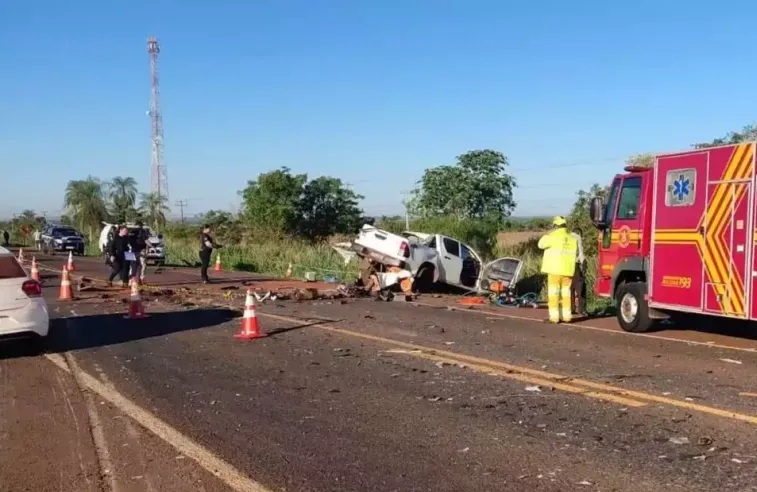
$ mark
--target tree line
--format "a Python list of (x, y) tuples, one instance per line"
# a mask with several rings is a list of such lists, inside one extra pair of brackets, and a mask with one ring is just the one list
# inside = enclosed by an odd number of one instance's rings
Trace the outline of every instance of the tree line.
[(141, 221), (159, 231), (165, 226), (170, 209), (167, 204), (166, 197), (151, 193), (139, 193), (136, 180), (131, 177), (118, 176), (106, 181), (90, 176), (85, 179), (69, 181), (64, 191), (64, 202), (65, 212), (60, 219), (60, 223), (74, 226), (92, 238), (102, 227), (102, 222), (121, 223)]
[[(376, 218), (366, 217), (358, 202), (364, 198), (338, 178), (325, 176), (310, 179), (306, 174), (293, 173), (287, 166), (261, 173), (238, 192), (242, 205), (237, 213), (212, 209), (201, 216), (201, 220), (214, 226), (226, 240), (251, 242), (289, 237), (317, 241), (336, 235), (352, 235), (364, 222), (375, 222)], [(466, 235), (459, 239), (493, 247), (497, 231), (542, 230), (549, 227), (549, 218), (517, 219), (511, 217), (517, 206), (513, 196), (518, 183), (510, 171), (508, 159), (502, 152), (490, 149), (471, 150), (458, 156), (453, 163), (426, 169), (404, 203), (410, 215), (424, 224), (445, 224), (455, 231)], [(90, 176), (85, 179), (69, 181), (64, 196), (65, 215), (60, 220), (91, 234), (99, 229), (102, 221), (118, 222), (142, 220), (157, 230), (166, 228), (170, 211), (165, 198), (149, 193), (138, 193), (136, 179), (129, 177), (115, 177), (109, 180), (103, 180)], [(602, 183), (580, 191), (568, 215), (571, 226), (586, 236), (588, 253), (596, 253), (596, 231), (588, 219), (588, 202), (592, 197), (607, 195), (607, 184)], [(693, 149), (736, 143), (757, 138), (757, 128), (752, 125), (707, 142), (693, 144)], [(628, 157), (626, 163), (639, 166), (651, 166), (654, 162), (654, 154), (644, 153)], [(24, 221), (32, 224), (44, 220), (31, 211), (25, 211), (15, 219), (17, 225)], [(402, 217), (384, 217), (377, 220), (393, 229), (400, 229), (404, 222)], [(186, 234), (194, 234), (194, 228), (172, 225), (172, 229), (187, 229)]]

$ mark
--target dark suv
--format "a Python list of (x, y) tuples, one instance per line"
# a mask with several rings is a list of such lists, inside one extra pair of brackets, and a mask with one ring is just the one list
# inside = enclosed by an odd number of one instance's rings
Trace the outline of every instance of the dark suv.
[(59, 252), (72, 252), (76, 255), (83, 256), (85, 252), (85, 241), (81, 234), (74, 228), (65, 226), (54, 226), (49, 228), (42, 234), (41, 239), (44, 250), (50, 253)]

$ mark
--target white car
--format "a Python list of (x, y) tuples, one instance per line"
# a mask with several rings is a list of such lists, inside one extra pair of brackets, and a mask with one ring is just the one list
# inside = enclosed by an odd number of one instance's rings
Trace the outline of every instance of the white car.
[(11, 252), (5, 248), (0, 247), (0, 338), (12, 337), (26, 335), (35, 335), (37, 339), (47, 337), (49, 331), (50, 321), (47, 305), (42, 295), (42, 289), (40, 283), (30, 278), (27, 273)]

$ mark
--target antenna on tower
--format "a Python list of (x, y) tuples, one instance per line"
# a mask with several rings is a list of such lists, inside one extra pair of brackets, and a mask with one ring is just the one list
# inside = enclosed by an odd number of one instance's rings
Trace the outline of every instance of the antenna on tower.
[(158, 59), (160, 48), (156, 37), (152, 36), (147, 39), (147, 47), (150, 58), (151, 80), (151, 97), (149, 114), (151, 121), (151, 191), (158, 199), (159, 203), (168, 203), (168, 187), (164, 155), (163, 124), (160, 102)]

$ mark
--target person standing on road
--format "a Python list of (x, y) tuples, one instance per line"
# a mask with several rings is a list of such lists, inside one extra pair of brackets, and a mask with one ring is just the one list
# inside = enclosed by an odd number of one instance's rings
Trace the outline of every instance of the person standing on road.
[(585, 263), (585, 258), (581, 235), (576, 232), (569, 233), (577, 242), (577, 256), (575, 270), (571, 285), (571, 299), (572, 313), (581, 316), (587, 316), (586, 307), (586, 298)]
[(578, 244), (575, 238), (571, 236), (567, 229), (567, 222), (562, 216), (556, 216), (553, 220), (553, 230), (539, 239), (538, 247), (544, 251), (541, 268), (541, 272), (547, 275), (549, 322), (555, 324), (561, 321), (566, 322), (572, 321), (571, 303), (571, 284), (575, 271), (577, 259)]
[(204, 224), (200, 238), (200, 248), (199, 255), (201, 263), (201, 278), (203, 283), (206, 284), (210, 282), (208, 275), (208, 270), (210, 263), (213, 249), (221, 248), (216, 244), (210, 234), (211, 230), (209, 224)]
[(112, 225), (109, 230), (107, 237), (104, 251), (105, 261), (105, 265), (111, 265), (111, 257), (110, 253), (112, 246), (113, 242), (118, 234), (118, 230), (115, 225)]
[(111, 286), (114, 279), (119, 276), (123, 287), (128, 286), (130, 264), (126, 259), (126, 254), (129, 249), (128, 227), (122, 226), (118, 234), (109, 245), (108, 253), (110, 257), (111, 272), (108, 281), (108, 286)]
[(132, 272), (132, 276), (138, 280), (140, 284), (144, 283), (146, 260), (147, 238), (142, 220), (136, 223), (137, 228), (133, 235), (131, 246), (131, 249), (135, 256), (135, 260), (133, 264)]
[(4, 246), (10, 246), (9, 242), (10, 236), (10, 235), (7, 230), (4, 230), (3, 233)]
[(42, 250), (41, 233), (39, 229), (35, 229), (34, 235), (34, 239), (36, 250), (41, 251)]

